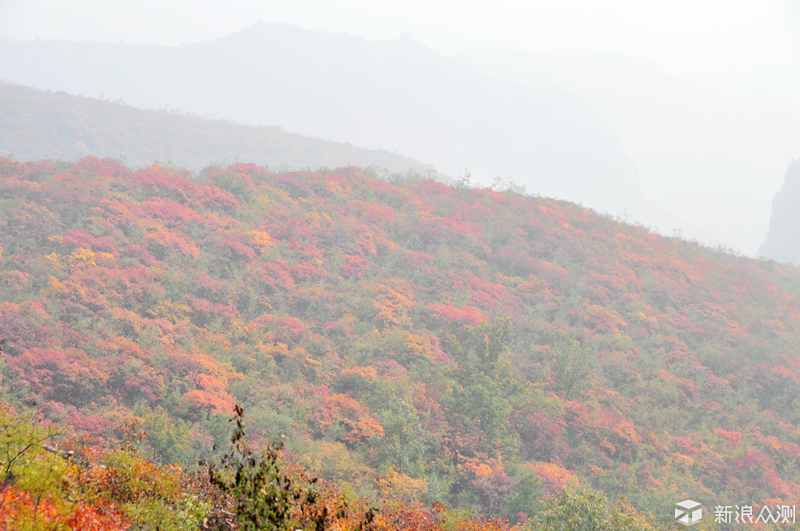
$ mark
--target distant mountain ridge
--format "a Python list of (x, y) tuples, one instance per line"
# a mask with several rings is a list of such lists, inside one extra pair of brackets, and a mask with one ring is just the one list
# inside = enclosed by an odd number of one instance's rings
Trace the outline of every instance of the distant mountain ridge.
[(348, 144), (313, 138), (285, 132), (278, 127), (258, 127), (239, 124), (226, 120), (209, 120), (198, 116), (154, 110), (139, 109), (117, 102), (43, 91), (19, 85), (0, 83), (0, 154), (13, 155), (17, 160), (28, 161), (47, 159), (73, 160), (90, 154), (102, 158), (123, 158), (130, 167), (138, 167), (159, 161), (194, 170), (216, 163), (243, 161), (254, 162), (274, 168), (307, 168), (358, 166), (377, 166), (396, 173), (410, 169), (424, 173), (431, 171), (429, 166), (412, 159), (382, 150), (367, 150)]
[(796, 265), (800, 264), (800, 159), (796, 159), (791, 162), (786, 172), (782, 188), (775, 196), (773, 201), (769, 232), (759, 251), (761, 256)]
[(487, 183), (497, 176), (512, 178), (543, 194), (578, 201), (598, 210), (614, 213), (641, 211), (633, 218), (652, 225), (656, 209), (639, 190), (637, 170), (601, 120), (580, 99), (556, 87), (537, 89), (491, 79), (409, 39), (370, 41), (347, 35), (315, 32), (287, 25), (260, 23), (215, 41), (175, 47), (58, 41), (0, 41), (0, 71), (6, 80), (39, 87), (123, 100), (131, 105), (150, 107), (179, 107), (191, 112), (262, 125), (276, 124), (290, 131), (371, 147), (382, 147), (431, 164), (444, 174), (461, 175), (466, 168), (476, 180)]

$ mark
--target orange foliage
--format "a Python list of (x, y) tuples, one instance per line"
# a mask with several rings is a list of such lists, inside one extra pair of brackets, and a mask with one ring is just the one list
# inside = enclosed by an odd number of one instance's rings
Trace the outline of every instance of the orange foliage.
[[(0, 202), (3, 209), (0, 259), (0, 337), (7, 339), (0, 359), (6, 396), (43, 405), (43, 416), (83, 433), (101, 434), (113, 419), (131, 418), (138, 407), (159, 407), (188, 426), (187, 460), (215, 437), (215, 416), (228, 411), (236, 396), (300, 442), (349, 452), (367, 485), (393, 466), (383, 489), (418, 490), (426, 473), (450, 484), (440, 485), (451, 499), (473, 499), (487, 515), (501, 514), (519, 479), (508, 475), (531, 461), (546, 496), (555, 496), (580, 473), (582, 484), (600, 489), (618, 480), (628, 495), (644, 487), (655, 497), (700, 490), (743, 501), (786, 497), (800, 480), (792, 463), (800, 454), (796, 401), (800, 388), (800, 274), (796, 268), (729, 255), (611, 219), (566, 202), (499, 191), (452, 187), (426, 179), (375, 180), (356, 168), (280, 174), (247, 163), (207, 171), (202, 177), (156, 165), (131, 172), (119, 162), (88, 157), (74, 164), (20, 163), (0, 158)], [(490, 363), (475, 364), (471, 332), (507, 317), (513, 330)], [(437, 525), (436, 516), (405, 507), (397, 512), (417, 526)], [(553, 355), (560, 340), (575, 341), (572, 359)], [(419, 478), (401, 475), (400, 461), (419, 472)], [(263, 438), (274, 426), (256, 425), (250, 433)], [(567, 393), (562, 386), (579, 380), (581, 391)], [(506, 488), (507, 498), (488, 495)], [(500, 519), (479, 525), (503, 527)]]
[(554, 463), (540, 463), (527, 463), (526, 467), (535, 471), (541, 479), (542, 483), (543, 496), (546, 498), (555, 497), (560, 497), (563, 491), (564, 487), (568, 485), (574, 487), (579, 486), (578, 478), (575, 472), (565, 469), (564, 467)]
[(10, 531), (34, 524), (36, 522), (49, 528), (55, 528), (61, 526), (66, 529), (78, 531), (123, 531), (130, 528), (130, 524), (121, 513), (113, 511), (102, 511), (80, 502), (66, 502), (46, 497), (37, 499), (29, 492), (21, 491), (9, 486), (0, 487), (0, 531)]

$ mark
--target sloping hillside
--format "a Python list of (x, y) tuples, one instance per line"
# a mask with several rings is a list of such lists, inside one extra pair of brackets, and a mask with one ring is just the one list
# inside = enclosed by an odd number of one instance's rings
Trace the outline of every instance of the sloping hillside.
[(40, 405), (46, 418), (95, 438), (110, 438), (118, 425), (136, 418), (147, 432), (146, 449), (165, 463), (191, 463), (228, 437), (227, 411), (238, 400), (250, 414), (255, 441), (284, 434), (293, 459), (333, 480), (346, 491), (467, 507), (487, 516), (536, 512), (538, 502), (574, 485), (629, 497), (637, 507), (668, 521), (676, 500), (690, 498), (706, 505), (797, 503), (800, 492), (800, 271), (791, 267), (724, 254), (617, 222), (570, 203), (487, 189), (451, 188), (430, 180), (378, 181), (353, 168), (322, 173), (275, 173), (245, 163), (205, 173), (200, 180), (158, 165), (131, 172), (117, 161), (86, 158), (75, 164), (23, 164), (4, 159), (0, 168), (0, 290), (0, 335), (7, 340), (0, 367), (3, 400)]
[(772, 213), (767, 237), (758, 252), (762, 256), (787, 263), (800, 264), (800, 159), (792, 161), (786, 172), (782, 188), (775, 196), (772, 203)]
[(364, 167), (375, 166), (397, 172), (412, 170), (428, 173), (429, 167), (417, 161), (382, 150), (367, 150), (352, 145), (287, 133), (278, 127), (257, 127), (238, 124), (227, 120), (211, 120), (192, 115), (163, 111), (139, 109), (117, 102), (43, 91), (19, 85), (0, 83), (0, 154), (11, 155), (17, 160), (59, 159), (73, 161), (89, 154), (99, 157), (123, 158), (130, 167), (142, 166), (157, 162), (197, 170), (212, 164), (243, 160), (254, 161), (272, 168), (302, 168), (339, 167), (352, 164)]

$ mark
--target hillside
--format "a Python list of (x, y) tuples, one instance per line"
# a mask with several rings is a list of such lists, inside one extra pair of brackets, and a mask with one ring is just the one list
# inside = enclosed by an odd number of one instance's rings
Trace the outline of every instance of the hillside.
[[(582, 99), (555, 86), (533, 88), (491, 79), (410, 39), (371, 41), (349, 35), (309, 31), (290, 25), (259, 23), (217, 40), (174, 47), (90, 42), (0, 40), (0, 71), (5, 80), (51, 90), (122, 100), (135, 107), (170, 107), (253, 125), (277, 125), (294, 132), (371, 148), (383, 148), (428, 163), (446, 175), (463, 175), (465, 167), (477, 182), (491, 183), (495, 177), (512, 178), (534, 192), (575, 201), (619, 216), (626, 208), (633, 219), (669, 232), (683, 225), (650, 202), (639, 189), (638, 172), (605, 124)], [(242, 156), (239, 160), (260, 161)]]
[(770, 220), (769, 231), (766, 238), (759, 251), (759, 255), (786, 263), (800, 264), (800, 207), (800, 159), (792, 161), (786, 171), (782, 188), (775, 196), (772, 203), (772, 214)]
[(259, 127), (243, 125), (226, 120), (211, 120), (192, 115), (163, 111), (138, 109), (122, 103), (39, 90), (19, 85), (0, 83), (0, 153), (22, 161), (49, 159), (73, 161), (90, 154), (97, 157), (123, 158), (128, 165), (134, 167), (150, 165), (155, 162), (196, 170), (224, 161), (249, 160), (274, 168), (305, 168), (340, 167), (352, 164), (364, 167), (374, 166), (397, 172), (412, 170), (428, 173), (429, 167), (415, 160), (382, 150), (367, 150), (345, 143), (335, 142), (288, 133), (277, 127)]
[(147, 433), (141, 448), (164, 463), (192, 464), (228, 441), (230, 407), (239, 401), (248, 413), (250, 436), (257, 442), (283, 436), (291, 459), (356, 495), (468, 508), (476, 515), (516, 517), (538, 512), (540, 501), (579, 487), (604, 492), (612, 501), (621, 495), (662, 522), (672, 519), (674, 502), (689, 498), (707, 506), (800, 502), (800, 271), (791, 267), (729, 255), (604, 217), (575, 204), (500, 190), (451, 187), (421, 177), (381, 182), (354, 168), (318, 173), (276, 173), (248, 163), (213, 169), (192, 180), (188, 173), (156, 165), (131, 172), (118, 162), (87, 157), (74, 164), (1, 162), (0, 171), (0, 334), (6, 341), (0, 367), (2, 400), (39, 406), (45, 419), (97, 440), (112, 440), (119, 426), (136, 419)]

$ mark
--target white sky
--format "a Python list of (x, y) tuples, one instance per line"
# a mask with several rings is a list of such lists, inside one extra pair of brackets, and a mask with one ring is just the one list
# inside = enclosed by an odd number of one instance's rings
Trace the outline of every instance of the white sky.
[(403, 0), (295, 0), (281, 1), (229, 0), (224, 2), (205, 0), (141, 0), (135, 1), (95, 0), (0, 0), (0, 36), (22, 39), (41, 38), (177, 45), (220, 37), (259, 21), (292, 23), (311, 30), (349, 33), (371, 39), (392, 39), (407, 31), (413, 39), (447, 55), (474, 47), (508, 48), (542, 53), (577, 54), (614, 52), (640, 55), (659, 62), (673, 73), (700, 83), (708, 83), (734, 96), (757, 91), (785, 101), (797, 102), (800, 91), (800, 0), (567, 0), (535, 1)]

